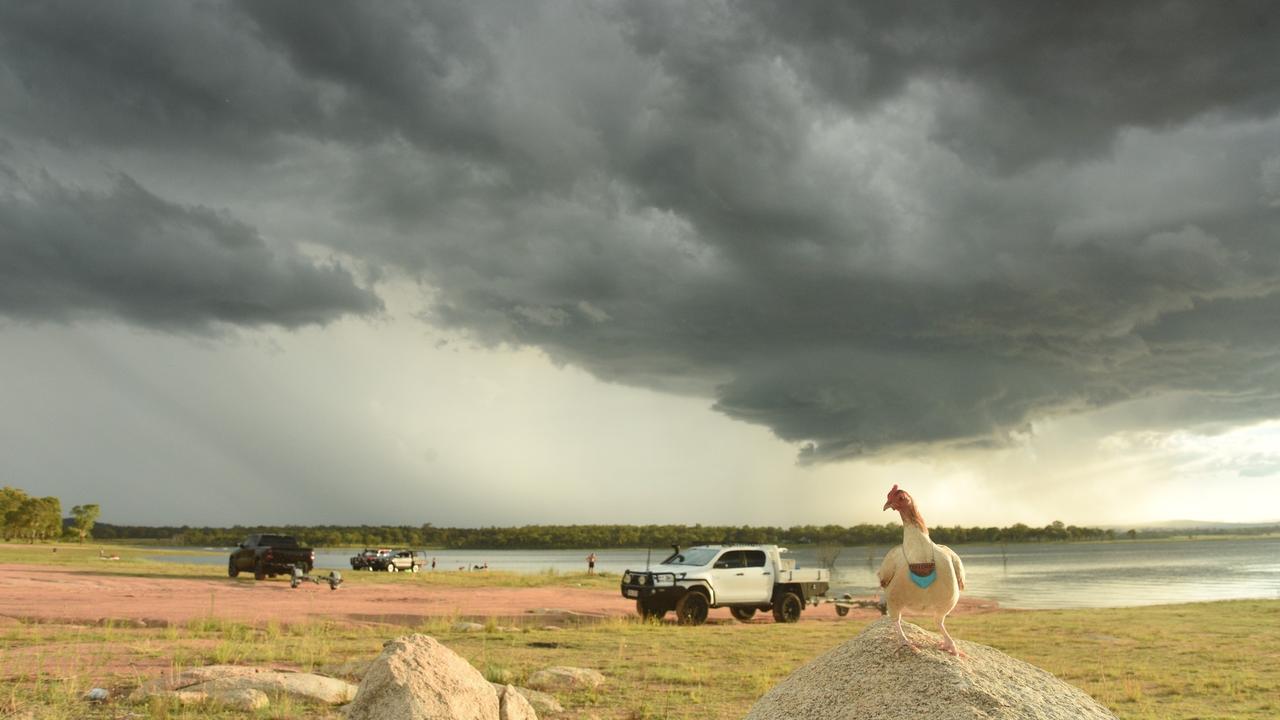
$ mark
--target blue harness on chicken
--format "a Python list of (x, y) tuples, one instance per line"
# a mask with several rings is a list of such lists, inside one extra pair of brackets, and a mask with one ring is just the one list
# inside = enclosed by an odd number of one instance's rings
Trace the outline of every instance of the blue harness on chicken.
[[(913, 583), (923, 589), (928, 588), (937, 579), (936, 564), (936, 555), (927, 563), (910, 563), (908, 559), (909, 576)], [(903, 550), (904, 561), (906, 559), (905, 548)]]

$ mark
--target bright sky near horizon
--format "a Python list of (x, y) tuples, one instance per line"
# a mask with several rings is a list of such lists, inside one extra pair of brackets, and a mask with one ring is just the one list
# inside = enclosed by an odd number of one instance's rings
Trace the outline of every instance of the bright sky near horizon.
[(880, 507), (891, 484), (910, 489), (931, 524), (1121, 524), (1180, 519), (1280, 521), (1280, 211), (1280, 12), (1267, 3), (1201, 6), (1170, 2), (1034, 7), (1022, 3), (801, 6), (784, 2), (330, 3), (153, 2), (134, 5), (41, 3), (0, 6), (0, 484), (102, 507), (104, 523), (213, 525), (283, 523), (490, 525), (549, 523), (844, 524), (893, 521)]

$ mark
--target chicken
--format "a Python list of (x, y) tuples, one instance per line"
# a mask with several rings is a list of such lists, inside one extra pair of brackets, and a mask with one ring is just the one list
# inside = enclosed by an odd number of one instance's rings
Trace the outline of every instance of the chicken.
[(914, 651), (915, 647), (907, 638), (902, 628), (901, 620), (903, 612), (934, 615), (944, 639), (938, 648), (959, 657), (964, 656), (945, 627), (945, 618), (955, 606), (965, 585), (964, 568), (959, 556), (946, 546), (937, 545), (930, 539), (928, 530), (910, 494), (894, 485), (883, 508), (898, 510), (903, 522), (903, 544), (893, 548), (887, 553), (878, 572), (881, 587), (885, 589), (888, 616), (894, 619), (900, 642)]

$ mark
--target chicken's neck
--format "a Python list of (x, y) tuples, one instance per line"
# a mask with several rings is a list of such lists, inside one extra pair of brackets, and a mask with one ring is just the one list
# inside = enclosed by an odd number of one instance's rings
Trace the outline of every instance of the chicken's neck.
[(935, 546), (929, 537), (928, 530), (918, 513), (913, 513), (913, 517), (908, 517), (908, 511), (902, 511), (903, 525), (903, 550), (909, 562), (920, 563), (932, 561)]

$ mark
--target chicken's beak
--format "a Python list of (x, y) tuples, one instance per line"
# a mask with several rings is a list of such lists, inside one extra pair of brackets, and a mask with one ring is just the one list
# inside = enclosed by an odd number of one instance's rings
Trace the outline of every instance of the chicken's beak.
[(892, 501), (887, 501), (883, 507), (882, 510), (887, 510), (891, 509), (892, 505)]

